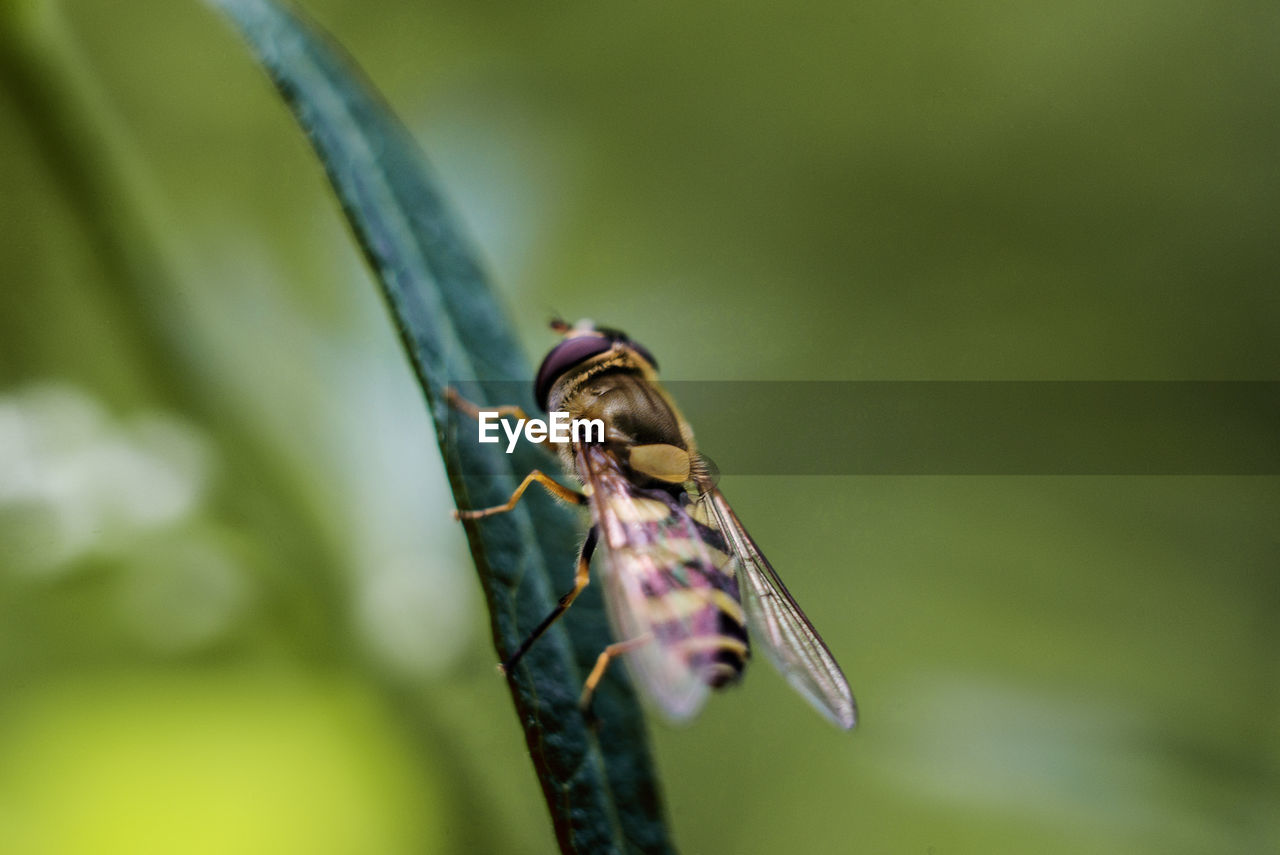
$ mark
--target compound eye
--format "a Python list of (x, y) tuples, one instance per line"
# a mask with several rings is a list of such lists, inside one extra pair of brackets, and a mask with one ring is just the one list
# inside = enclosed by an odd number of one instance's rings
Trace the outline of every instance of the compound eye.
[(535, 395), (540, 406), (545, 410), (547, 406), (549, 393), (556, 380), (572, 368), (593, 357), (608, 351), (613, 347), (613, 342), (607, 338), (596, 336), (581, 336), (565, 340), (552, 349), (544, 359), (539, 369), (535, 383)]

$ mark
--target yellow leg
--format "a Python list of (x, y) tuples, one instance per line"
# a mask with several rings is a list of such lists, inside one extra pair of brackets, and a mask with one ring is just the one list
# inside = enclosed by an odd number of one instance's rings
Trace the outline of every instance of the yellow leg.
[(586, 496), (560, 484), (540, 470), (532, 470), (520, 484), (506, 503), (485, 509), (471, 510), (454, 510), (451, 515), (458, 520), (471, 520), (511, 511), (531, 484), (539, 483), (551, 493), (562, 500), (575, 504), (585, 504), (587, 500)]
[(598, 530), (593, 526), (589, 531), (581, 549), (577, 562), (573, 588), (561, 597), (556, 607), (522, 643), (514, 653), (498, 666), (501, 673), (508, 673), (536, 640), (558, 619), (562, 616), (589, 582), (589, 570), (591, 558), (597, 542)]
[[(481, 411), (479, 406), (461, 396), (453, 386), (446, 388), (445, 393), (446, 399), (450, 406), (458, 410), (473, 419), (478, 420)], [(500, 418), (507, 417), (519, 420), (528, 418), (526, 412), (517, 405), (504, 405), (495, 407), (486, 408), (485, 412), (496, 412)]]
[(599, 656), (594, 667), (584, 683), (584, 687), (579, 702), (579, 707), (585, 714), (589, 712), (593, 696), (596, 688), (611, 661), (618, 656), (624, 653), (651, 641), (653, 637), (650, 633), (639, 637), (609, 645)]

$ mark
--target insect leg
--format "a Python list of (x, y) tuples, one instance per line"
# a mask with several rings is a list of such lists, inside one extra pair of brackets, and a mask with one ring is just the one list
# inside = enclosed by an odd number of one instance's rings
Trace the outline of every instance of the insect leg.
[[(479, 406), (461, 396), (454, 387), (450, 386), (445, 389), (445, 397), (450, 406), (460, 411), (471, 418), (477, 420), (481, 411)], [(486, 409), (485, 412), (495, 412), (501, 417), (508, 417), (516, 419), (528, 419), (525, 411), (517, 405), (503, 405)]]
[(475, 510), (454, 510), (451, 515), (458, 520), (472, 520), (510, 511), (514, 508), (528, 487), (535, 482), (540, 484), (558, 498), (574, 504), (584, 504), (588, 501), (585, 495), (562, 485), (541, 471), (535, 469), (527, 475), (506, 503), (488, 508)]
[(647, 634), (624, 641), (610, 644), (598, 657), (595, 665), (586, 680), (579, 702), (580, 709), (589, 716), (594, 693), (608, 666), (613, 659), (626, 652), (653, 640), (652, 634)]
[(589, 571), (590, 561), (598, 540), (598, 530), (594, 525), (588, 532), (578, 557), (573, 588), (561, 597), (556, 607), (521, 644), (515, 652), (498, 666), (501, 673), (508, 673), (536, 640), (565, 612), (589, 582)]

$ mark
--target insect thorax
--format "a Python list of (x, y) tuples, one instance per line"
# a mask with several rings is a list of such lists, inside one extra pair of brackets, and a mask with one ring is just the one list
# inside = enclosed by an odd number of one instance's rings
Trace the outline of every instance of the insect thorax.
[[(605, 358), (585, 365), (559, 379), (549, 395), (549, 410), (567, 412), (572, 419), (600, 419), (604, 424), (605, 444), (623, 461), (628, 460), (630, 449), (639, 446), (671, 446), (693, 454), (694, 448), (692, 432), (673, 404), (655, 380), (624, 360)], [(565, 447), (566, 462), (573, 468), (572, 451)]]

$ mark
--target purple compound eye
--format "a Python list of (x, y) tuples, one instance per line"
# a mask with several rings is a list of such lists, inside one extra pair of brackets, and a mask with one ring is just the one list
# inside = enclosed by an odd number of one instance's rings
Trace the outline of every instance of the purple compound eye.
[(538, 404), (545, 410), (547, 406), (549, 393), (556, 380), (570, 369), (586, 360), (610, 350), (615, 343), (608, 338), (588, 335), (567, 339), (553, 348), (544, 359), (539, 369), (535, 383), (535, 393)]

